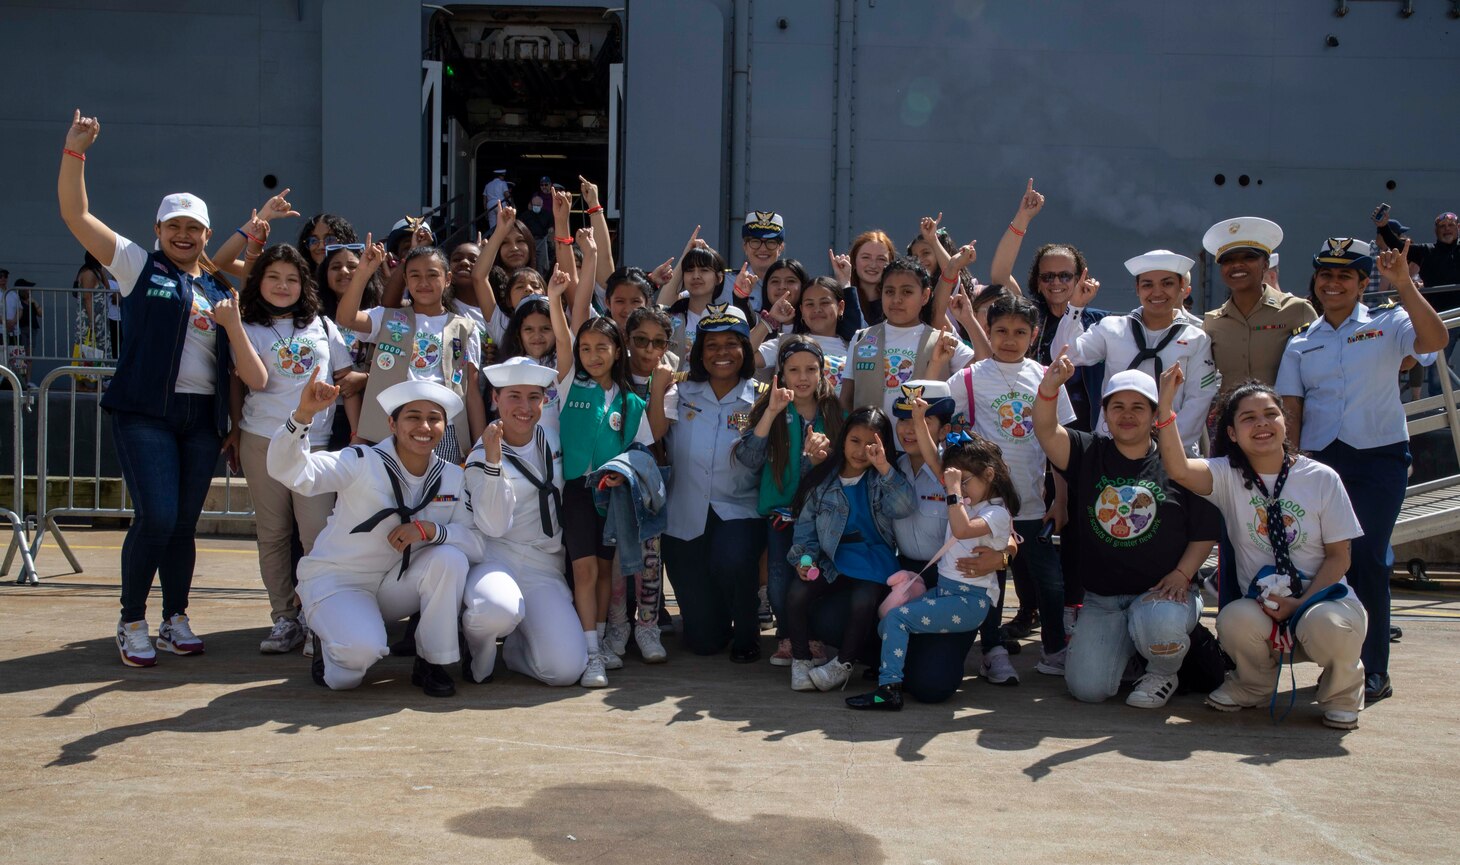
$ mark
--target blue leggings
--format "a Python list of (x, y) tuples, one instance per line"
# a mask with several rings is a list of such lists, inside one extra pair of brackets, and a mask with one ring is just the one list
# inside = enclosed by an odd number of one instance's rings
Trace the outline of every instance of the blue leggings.
[(883, 640), (878, 684), (902, 683), (904, 676), (904, 668), (910, 635), (914, 633), (936, 633), (975, 632), (987, 616), (990, 605), (986, 590), (951, 580), (941, 580), (939, 585), (911, 603), (890, 610), (877, 629)]

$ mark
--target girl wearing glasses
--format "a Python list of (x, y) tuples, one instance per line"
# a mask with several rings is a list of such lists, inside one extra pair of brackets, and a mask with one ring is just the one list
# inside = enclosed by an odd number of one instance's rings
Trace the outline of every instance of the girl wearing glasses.
[(317, 267), (323, 262), (329, 247), (345, 244), (357, 244), (358, 238), (352, 225), (344, 217), (328, 213), (319, 213), (307, 220), (301, 229), (297, 245), (298, 252)]

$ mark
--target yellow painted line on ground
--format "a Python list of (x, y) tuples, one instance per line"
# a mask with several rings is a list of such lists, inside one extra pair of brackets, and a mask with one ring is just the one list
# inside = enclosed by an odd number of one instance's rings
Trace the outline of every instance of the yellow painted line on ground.
[[(257, 549), (236, 549), (204, 548), (200, 547), (195, 550), (200, 553), (215, 553), (257, 555)], [(119, 546), (91, 545), (68, 544), (72, 550), (102, 550), (119, 551), (123, 548)]]

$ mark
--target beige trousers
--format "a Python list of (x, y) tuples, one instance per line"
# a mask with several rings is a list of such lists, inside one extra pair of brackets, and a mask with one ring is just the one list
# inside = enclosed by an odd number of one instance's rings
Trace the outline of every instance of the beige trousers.
[(260, 575), (269, 595), (272, 620), (299, 617), (299, 605), (295, 595), (292, 561), (292, 539), (296, 521), (304, 554), (309, 555), (315, 540), (326, 524), (335, 504), (335, 494), (307, 496), (296, 493), (270, 476), (267, 471), (266, 458), (270, 439), (243, 431), (241, 435), (240, 458), (255, 512)]
[[(1360, 655), (1367, 629), (1367, 616), (1361, 603), (1351, 594), (1346, 598), (1316, 603), (1299, 621), (1295, 634), (1294, 661), (1314, 661), (1324, 670), (1317, 694), (1317, 702), (1325, 709), (1356, 711), (1363, 709), (1364, 670)], [(1242, 706), (1258, 706), (1269, 701), (1277, 683), (1279, 656), (1270, 643), (1273, 623), (1256, 600), (1244, 598), (1229, 603), (1218, 615), (1216, 625), (1220, 645), (1236, 663), (1236, 670), (1228, 673), (1223, 690)]]

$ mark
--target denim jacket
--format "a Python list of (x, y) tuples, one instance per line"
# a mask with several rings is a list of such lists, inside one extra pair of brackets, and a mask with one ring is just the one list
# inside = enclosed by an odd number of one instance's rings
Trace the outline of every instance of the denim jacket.
[[(821, 570), (822, 577), (830, 584), (839, 576), (833, 563), (840, 540), (845, 531), (850, 507), (839, 477), (835, 473), (809, 493), (797, 518), (793, 535), (793, 544), (787, 554), (787, 561), (795, 568), (803, 555), (809, 555)], [(895, 550), (894, 521), (910, 515), (916, 510), (917, 500), (913, 487), (906, 477), (894, 467), (884, 475), (873, 469), (867, 469), (874, 474), (868, 492), (870, 505), (880, 537)]]
[[(650, 452), (641, 445), (635, 444), (584, 478), (593, 492), (595, 506), (606, 515), (603, 542), (617, 547), (620, 570), (626, 576), (643, 570), (642, 552), (643, 542), (661, 535), (667, 524), (668, 512), (665, 508), (667, 478), (671, 469), (659, 466)], [(615, 487), (599, 489), (598, 482), (608, 473), (621, 474), (627, 482)]]

